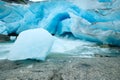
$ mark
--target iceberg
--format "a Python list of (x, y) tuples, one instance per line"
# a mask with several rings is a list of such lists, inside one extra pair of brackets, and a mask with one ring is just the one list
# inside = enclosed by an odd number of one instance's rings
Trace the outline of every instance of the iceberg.
[[(120, 36), (120, 30), (119, 26), (120, 22), (120, 15), (119, 17), (120, 11), (120, 5), (119, 7), (120, 1), (118, 0), (93, 0), (95, 1), (89, 0), (74, 0), (76, 1), (70, 0), (65, 0), (59, 1), (54, 0), (50, 1), (43, 1), (30, 3), (25, 5), (17, 4), (12, 4), (1, 1), (0, 2), (0, 34), (5, 34), (7, 35), (13, 33), (19, 34), (24, 31), (27, 30), (31, 29), (42, 28), (46, 30), (51, 34), (60, 36), (65, 33), (69, 33), (73, 34), (74, 37), (77, 38), (84, 40), (98, 43), (103, 44), (108, 44), (113, 45), (120, 46), (120, 39), (119, 34)], [(83, 1), (84, 5), (83, 7), (82, 3)], [(90, 3), (90, 6), (87, 5)], [(36, 0), (31, 0), (34, 1)], [(80, 1), (81, 3), (78, 2)]]
[(21, 32), (17, 38), (17, 39), (13, 45), (10, 50), (10, 53), (7, 54), (6, 59), (13, 60), (19, 60), (30, 59), (45, 60), (46, 56), (49, 54), (54, 41), (54, 37), (47, 31), (41, 28), (36, 28), (38, 29), (32, 29)]

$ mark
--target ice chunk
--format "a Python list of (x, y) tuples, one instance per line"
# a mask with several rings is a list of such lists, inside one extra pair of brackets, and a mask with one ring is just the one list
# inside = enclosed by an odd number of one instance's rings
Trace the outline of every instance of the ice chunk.
[(54, 41), (54, 37), (52, 37), (52, 35), (45, 30), (41, 28), (37, 28), (39, 29), (32, 29), (21, 32), (18, 37), (10, 51), (10, 52), (7, 57), (7, 59), (12, 60), (18, 60), (29, 59), (27, 58), (31, 59), (44, 60), (45, 60), (46, 56), (48, 55), (50, 51)]

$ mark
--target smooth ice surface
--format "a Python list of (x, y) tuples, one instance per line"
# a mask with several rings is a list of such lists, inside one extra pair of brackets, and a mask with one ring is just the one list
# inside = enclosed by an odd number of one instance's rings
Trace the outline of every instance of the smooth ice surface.
[(10, 52), (11, 53), (7, 54), (7, 58), (5, 59), (14, 60), (19, 60), (30, 59), (45, 60), (46, 56), (49, 54), (54, 41), (54, 37), (47, 31), (41, 28), (37, 28), (39, 29), (32, 29), (21, 32), (14, 44), (11, 48)]
[(3, 34), (17, 33), (18, 34), (25, 30), (39, 28), (43, 28), (45, 29), (52, 34), (55, 35), (59, 36), (69, 33), (73, 34), (75, 38), (78, 38), (83, 40), (95, 42), (103, 44), (107, 44), (120, 46), (120, 21), (120, 0), (58, 0), (49, 0), (51, 1), (42, 2), (32, 3), (25, 5), (16, 4), (12, 4), (1, 1), (0, 2), (0, 33)]

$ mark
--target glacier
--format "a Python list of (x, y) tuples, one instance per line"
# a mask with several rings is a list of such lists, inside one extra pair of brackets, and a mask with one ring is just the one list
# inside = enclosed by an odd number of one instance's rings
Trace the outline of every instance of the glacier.
[(118, 5), (120, 2), (119, 0), (93, 0), (95, 1), (91, 3), (91, 0), (87, 0), (83, 1), (84, 5), (88, 5), (89, 1), (91, 6), (92, 5), (94, 4), (94, 2), (99, 5), (98, 7), (94, 6), (91, 7), (90, 9), (89, 6), (86, 8), (80, 7), (81, 4), (75, 4), (79, 2), (77, 1), (83, 2), (80, 0), (74, 0), (76, 1), (68, 0), (64, 0), (60, 1), (52, 0), (53, 1), (40, 2), (30, 3), (25, 5), (17, 4), (12, 3), (12, 4), (1, 1), (0, 2), (0, 33), (8, 35), (9, 34), (14, 33), (18, 34), (25, 30), (39, 28), (43, 28), (50, 32), (51, 34), (60, 36), (65, 33), (69, 33), (73, 34), (75, 38), (78, 38), (84, 40), (100, 43), (105, 44), (115, 45), (120, 46), (120, 27), (119, 29), (120, 21), (120, 15), (119, 17), (120, 11), (120, 6)]

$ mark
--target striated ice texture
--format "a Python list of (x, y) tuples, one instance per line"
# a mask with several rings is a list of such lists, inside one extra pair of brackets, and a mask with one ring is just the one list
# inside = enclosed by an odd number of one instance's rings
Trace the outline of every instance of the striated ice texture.
[(54, 37), (47, 31), (41, 28), (37, 28), (39, 29), (32, 29), (21, 32), (18, 37), (14, 44), (11, 48), (10, 53), (6, 55), (6, 59), (13, 60), (19, 60), (30, 59), (45, 60), (46, 56), (49, 54), (54, 41)]
[(77, 38), (84, 40), (100, 43), (105, 44), (115, 45), (120, 46), (120, 21), (120, 0), (60, 0), (58, 1), (54, 0), (50, 1), (50, 0), (49, 1), (33, 3), (30, 3), (26, 5), (14, 4), (7, 3), (0, 1), (0, 33), (3, 34), (17, 33), (18, 34), (25, 30), (39, 28), (43, 28), (45, 29), (52, 34), (60, 36), (66, 33), (70, 33), (73, 34), (74, 37)]

